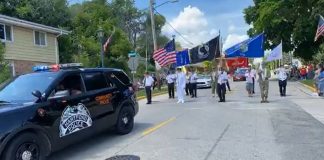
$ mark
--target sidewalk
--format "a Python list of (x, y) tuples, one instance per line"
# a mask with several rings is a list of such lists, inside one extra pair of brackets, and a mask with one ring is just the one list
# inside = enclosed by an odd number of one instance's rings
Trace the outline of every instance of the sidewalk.
[(322, 97), (316, 96), (311, 88), (302, 84), (298, 82), (297, 82), (295, 86), (297, 88), (302, 92), (304, 93), (304, 96), (296, 98), (297, 99), (291, 99), (295, 104), (299, 106), (304, 110), (311, 115), (316, 119), (322, 123), (324, 124), (324, 98)]

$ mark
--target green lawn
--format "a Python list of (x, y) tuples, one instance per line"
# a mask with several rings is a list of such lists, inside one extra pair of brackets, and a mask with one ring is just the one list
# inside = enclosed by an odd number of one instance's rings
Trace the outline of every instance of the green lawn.
[[(167, 91), (167, 87), (162, 87), (160, 91), (156, 88), (155, 89), (152, 94), (166, 93)], [(137, 97), (139, 97), (146, 96), (145, 91), (146, 90), (142, 89), (141, 90), (137, 92)]]
[(303, 80), (300, 82), (308, 86), (313, 87), (314, 87), (314, 85), (315, 81), (313, 80)]

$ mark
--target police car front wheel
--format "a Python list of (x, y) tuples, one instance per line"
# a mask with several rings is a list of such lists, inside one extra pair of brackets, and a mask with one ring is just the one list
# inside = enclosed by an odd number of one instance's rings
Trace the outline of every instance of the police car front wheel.
[(45, 158), (44, 151), (44, 147), (42, 144), (41, 140), (35, 134), (31, 133), (24, 133), (16, 137), (12, 140), (4, 154), (4, 159), (9, 160), (44, 160)]
[(119, 114), (116, 126), (116, 132), (119, 134), (124, 135), (130, 133), (132, 131), (134, 124), (134, 112), (132, 108), (127, 106), (126, 106), (122, 108)]

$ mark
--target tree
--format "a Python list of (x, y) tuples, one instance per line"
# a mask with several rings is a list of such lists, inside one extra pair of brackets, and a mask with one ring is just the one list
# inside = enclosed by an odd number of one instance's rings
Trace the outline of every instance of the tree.
[(0, 43), (0, 86), (1, 84), (1, 83), (10, 78), (10, 71), (8, 67), (8, 65), (4, 58), (5, 49), (2, 43)]
[(318, 19), (318, 14), (324, 14), (324, 0), (287, 0), (283, 1), (269, 0), (254, 0), (255, 6), (250, 6), (244, 10), (245, 20), (248, 24), (253, 27), (247, 32), (251, 36), (264, 32), (266, 36), (266, 41), (265, 45), (266, 49), (271, 49), (280, 43), (281, 39), (283, 43), (283, 48), (284, 52), (294, 51), (295, 56), (302, 58), (306, 60), (311, 60), (313, 55), (318, 51), (319, 45), (321, 42), (314, 43), (314, 39), (315, 33), (317, 27)]
[(321, 44), (320, 46), (320, 50), (319, 48), (317, 55), (316, 53), (313, 58), (316, 63), (323, 63), (324, 61), (324, 44)]

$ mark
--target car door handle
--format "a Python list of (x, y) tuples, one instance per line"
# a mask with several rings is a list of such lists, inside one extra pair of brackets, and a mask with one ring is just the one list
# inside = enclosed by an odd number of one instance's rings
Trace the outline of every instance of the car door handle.
[(84, 99), (83, 100), (82, 98), (81, 103), (85, 103), (90, 101), (90, 99), (88, 98)]

